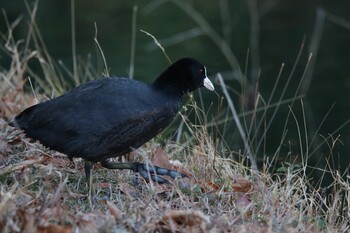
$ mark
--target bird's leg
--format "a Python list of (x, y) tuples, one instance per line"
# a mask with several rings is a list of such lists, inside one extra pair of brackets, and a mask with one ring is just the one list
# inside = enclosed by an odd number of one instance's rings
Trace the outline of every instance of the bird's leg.
[(91, 174), (91, 170), (93, 167), (94, 163), (89, 161), (85, 161), (84, 168), (85, 170), (86, 180), (88, 188), (89, 198), (91, 202), (91, 197), (93, 197), (95, 193), (94, 187), (93, 184), (93, 179)]
[(133, 172), (138, 172), (143, 178), (147, 180), (151, 179), (155, 182), (162, 184), (163, 183), (170, 183), (166, 180), (158, 175), (167, 175), (175, 179), (175, 178), (180, 177), (187, 177), (187, 176), (181, 173), (174, 170), (171, 170), (155, 166), (151, 164), (147, 163), (148, 164), (134, 162), (126, 163), (118, 163), (112, 162), (108, 160), (103, 160), (105, 161), (101, 161), (101, 165), (106, 168), (111, 169), (127, 169), (135, 171)]

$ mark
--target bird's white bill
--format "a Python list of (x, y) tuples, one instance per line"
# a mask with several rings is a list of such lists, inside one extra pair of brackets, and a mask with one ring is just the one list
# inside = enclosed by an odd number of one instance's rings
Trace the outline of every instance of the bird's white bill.
[(215, 89), (212, 83), (207, 76), (204, 80), (203, 84), (205, 88), (206, 88), (211, 91), (214, 91)]

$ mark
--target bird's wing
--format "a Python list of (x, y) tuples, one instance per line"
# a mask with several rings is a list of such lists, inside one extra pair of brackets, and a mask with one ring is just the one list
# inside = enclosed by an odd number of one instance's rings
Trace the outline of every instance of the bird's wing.
[(161, 109), (157, 109), (143, 114), (133, 118), (126, 119), (110, 127), (105, 131), (100, 131), (101, 135), (96, 135), (91, 137), (85, 141), (81, 148), (82, 150), (78, 152), (89, 160), (102, 160), (103, 158), (96, 158), (96, 156), (103, 156), (104, 158), (115, 157), (125, 154), (139, 147), (157, 135), (172, 122), (175, 114), (170, 111), (165, 112)]

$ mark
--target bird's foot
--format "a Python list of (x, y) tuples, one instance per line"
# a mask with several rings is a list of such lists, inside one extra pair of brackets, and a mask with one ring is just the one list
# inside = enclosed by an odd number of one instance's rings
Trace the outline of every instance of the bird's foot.
[(169, 181), (162, 177), (160, 176), (165, 176), (163, 175), (169, 176), (174, 179), (187, 177), (188, 176), (177, 171), (159, 167), (153, 165), (149, 163), (135, 163), (135, 166), (134, 171), (139, 173), (143, 178), (147, 180), (151, 180), (160, 184), (169, 183)]
[(124, 163), (117, 163), (110, 161), (106, 160), (102, 161), (101, 161), (101, 165), (106, 168), (111, 169), (127, 169), (135, 171), (133, 172), (138, 172), (144, 179), (149, 180), (151, 179), (153, 181), (161, 184), (165, 183), (169, 183), (169, 181), (162, 177), (160, 177), (166, 175), (171, 177), (174, 179), (178, 177), (182, 177), (183, 178), (188, 176), (177, 171), (159, 167), (153, 165), (149, 163), (140, 163), (136, 162)]

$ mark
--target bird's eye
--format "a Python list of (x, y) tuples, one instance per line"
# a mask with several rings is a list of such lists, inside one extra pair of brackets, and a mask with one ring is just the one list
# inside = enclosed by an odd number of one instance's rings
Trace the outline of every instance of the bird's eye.
[(199, 72), (201, 75), (205, 75), (206, 77), (206, 69), (207, 68), (203, 67), (199, 69)]

